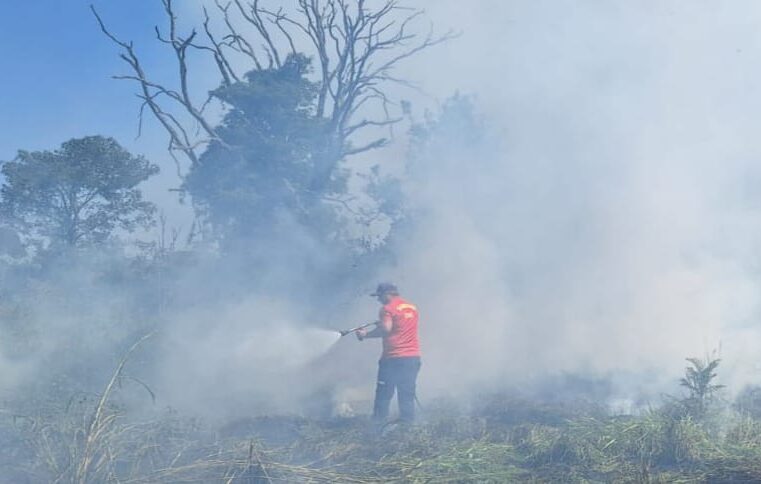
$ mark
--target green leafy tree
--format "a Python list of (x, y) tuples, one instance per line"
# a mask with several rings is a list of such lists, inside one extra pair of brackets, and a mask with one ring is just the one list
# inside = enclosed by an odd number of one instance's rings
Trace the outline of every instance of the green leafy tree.
[[(455, 37), (454, 31), (435, 36), (432, 30), (417, 31), (424, 13), (395, 0), (348, 2), (340, 0), (300, 0), (288, 9), (274, 9), (265, 2), (241, 0), (217, 3), (204, 10), (204, 24), (188, 30), (181, 27), (175, 1), (161, 0), (167, 19), (166, 28), (156, 27), (157, 40), (169, 51), (178, 77), (156, 79), (140, 58), (133, 42), (121, 40), (92, 9), (101, 30), (119, 49), (129, 72), (117, 78), (135, 82), (142, 102), (141, 113), (150, 113), (169, 136), (169, 147), (183, 181), (183, 192), (189, 194), (204, 230), (235, 266), (235, 272), (245, 272), (245, 281), (257, 280), (271, 288), (278, 283), (291, 291), (303, 289), (305, 271), (313, 285), (336, 290), (338, 285), (352, 286), (347, 272), (358, 273), (352, 258), (364, 249), (364, 239), (372, 239), (373, 229), (361, 230), (379, 217), (372, 191), (353, 186), (347, 189), (352, 157), (386, 146), (390, 141), (390, 127), (403, 120), (393, 94), (400, 85), (410, 87), (410, 82), (396, 72), (398, 67), (423, 51)], [(204, 62), (219, 74), (209, 97), (195, 69)], [(207, 108), (212, 100), (220, 101), (227, 113), (220, 124)]]
[[(351, 245), (345, 236), (347, 223), (341, 211), (347, 192), (348, 171), (341, 166), (344, 145), (331, 128), (328, 120), (316, 115), (317, 85), (308, 79), (310, 61), (302, 55), (292, 54), (278, 67), (248, 72), (243, 81), (212, 91), (212, 96), (224, 102), (228, 109), (221, 123), (216, 128), (218, 139), (211, 142), (185, 177), (183, 187), (212, 230), (223, 255), (235, 260), (236, 267), (258, 277), (247, 279), (246, 284), (265, 284), (268, 291), (299, 289), (306, 296), (319, 300), (322, 289), (348, 283)], [(305, 272), (329, 284), (315, 284), (300, 276)]]
[[(170, 137), (170, 153), (183, 155), (190, 165), (184, 186), (202, 215), (209, 215), (216, 236), (230, 243), (230, 234), (261, 236), (289, 216), (295, 232), (321, 232), (320, 238), (333, 238), (346, 228), (330, 223), (334, 216), (330, 203), (341, 207), (344, 216), (362, 225), (377, 217), (372, 208), (371, 192), (347, 194), (344, 188), (350, 157), (388, 145), (391, 126), (405, 119), (397, 108), (391, 86), (411, 86), (407, 80), (395, 72), (400, 65), (423, 51), (456, 37), (452, 31), (439, 35), (417, 31), (425, 13), (396, 0), (348, 2), (341, 0), (298, 0), (291, 9), (274, 9), (265, 2), (241, 0), (215, 3), (216, 8), (204, 9), (204, 25), (183, 32), (173, 0), (161, 0), (168, 24), (166, 28), (156, 27), (157, 38), (172, 54), (178, 78), (155, 80), (142, 62), (132, 42), (121, 40), (111, 32), (93, 7), (93, 12), (103, 33), (118, 46), (131, 74), (117, 76), (136, 83), (143, 103), (141, 112), (151, 113)], [(198, 81), (191, 58), (196, 58), (218, 72), (217, 89), (207, 96), (205, 89), (193, 89)], [(206, 108), (213, 97), (221, 101), (229, 112), (222, 124), (211, 118)], [(183, 163), (175, 157), (180, 175), (185, 178)], [(262, 245), (262, 239), (247, 243)]]
[(219, 141), (213, 141), (189, 172), (184, 185), (196, 204), (203, 208), (218, 233), (230, 244), (242, 237), (267, 238), (280, 225), (294, 222), (322, 242), (328, 242), (338, 231), (334, 198), (346, 192), (346, 174), (339, 166), (343, 147), (324, 118), (316, 116), (314, 108), (318, 92), (317, 86), (306, 78), (310, 63), (305, 56), (291, 54), (280, 68), (250, 71), (244, 81), (214, 90), (212, 94), (230, 107), (217, 131)]
[(73, 247), (103, 242), (118, 228), (130, 232), (139, 227), (147, 227), (153, 223), (154, 205), (144, 200), (138, 185), (158, 172), (158, 167), (140, 156), (133, 156), (113, 139), (100, 136), (91, 136), (67, 141), (56, 151), (20, 151), (14, 160), (3, 164), (1, 171), (5, 179), (1, 189), (0, 209), (6, 218), (24, 234), (41, 243)]

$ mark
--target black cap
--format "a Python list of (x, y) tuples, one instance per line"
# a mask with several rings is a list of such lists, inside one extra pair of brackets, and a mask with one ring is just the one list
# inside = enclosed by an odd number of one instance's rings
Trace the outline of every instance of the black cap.
[(376, 289), (376, 291), (369, 296), (377, 297), (383, 295), (388, 294), (399, 295), (396, 285), (388, 282), (384, 282), (379, 284)]

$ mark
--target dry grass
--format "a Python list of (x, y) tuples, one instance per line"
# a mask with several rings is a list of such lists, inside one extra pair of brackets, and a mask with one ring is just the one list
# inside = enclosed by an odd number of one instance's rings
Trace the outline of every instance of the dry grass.
[[(130, 355), (150, 336), (145, 336), (128, 349), (100, 394), (79, 396), (63, 405), (60, 411), (31, 417), (2, 413), (0, 435), (17, 435), (23, 442), (3, 439), (3, 445), (16, 454), (6, 465), (9, 475), (21, 476), (13, 482), (96, 483), (326, 483), (341, 482), (363, 484), (386, 482), (425, 483), (590, 482), (761, 482), (761, 421), (751, 412), (728, 409), (695, 415), (673, 402), (639, 416), (612, 417), (596, 406), (556, 406), (509, 398), (496, 398), (468, 415), (444, 406), (430, 405), (424, 421), (414, 427), (390, 427), (380, 432), (365, 418), (319, 421), (296, 417), (262, 417), (231, 424), (225, 434), (170, 412), (149, 421), (136, 421), (118, 410), (115, 393)], [(273, 428), (278, 438), (271, 439)]]

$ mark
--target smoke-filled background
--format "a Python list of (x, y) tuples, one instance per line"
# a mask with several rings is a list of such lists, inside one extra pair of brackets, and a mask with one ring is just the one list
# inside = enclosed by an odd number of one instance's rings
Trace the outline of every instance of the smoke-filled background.
[[(29, 46), (26, 33), (10, 27), (26, 7), (10, 7), (1, 55), (19, 61), (25, 49), (76, 49), (78, 59), (55, 64), (63, 96), (38, 79), (39, 89), (25, 89), (22, 74), (11, 74), (1, 101), (0, 159), (13, 160), (17, 150), (52, 150), (69, 137), (97, 134), (116, 137), (130, 152), (143, 154), (162, 170), (143, 185), (144, 198), (155, 203), (167, 222), (122, 237), (118, 251), (71, 255), (52, 263), (8, 256), (3, 283), (8, 324), (0, 358), (4, 398), (42, 394), (51, 381), (58, 385), (55, 397), (102, 387), (127, 348), (141, 335), (156, 330), (128, 364), (155, 394), (157, 405), (221, 419), (274, 412), (335, 412), (371, 400), (379, 342), (340, 339), (334, 331), (376, 319), (377, 306), (367, 295), (379, 280), (391, 280), (420, 308), (423, 367), (419, 382), (421, 398), (452, 397), (466, 401), (478, 393), (534, 389), (570, 376), (606, 383), (603, 397), (649, 401), (676, 382), (687, 357), (720, 351), (724, 381), (733, 392), (759, 379), (759, 216), (758, 181), (761, 60), (761, 8), (754, 2), (443, 1), (407, 3), (427, 10), (416, 27), (424, 36), (430, 21), (437, 33), (452, 29), (462, 34), (400, 62), (393, 75), (417, 85), (388, 87), (399, 124), (375, 130), (390, 138), (387, 146), (340, 160), (330, 180), (350, 204), (332, 203), (300, 219), (287, 209), (252, 211), (232, 197), (220, 205), (208, 186), (224, 186), (231, 181), (181, 162), (178, 175), (161, 126), (145, 112), (141, 138), (134, 139), (140, 101), (132, 96), (137, 86), (107, 78), (129, 70), (84, 4), (67, 5), (68, 26), (48, 17), (55, 9), (30, 12), (58, 27), (59, 39)], [(159, 2), (141, 9), (95, 2), (106, 24), (117, 38), (132, 39), (159, 80), (174, 76), (172, 53), (153, 37), (152, 25), (165, 23)], [(192, 63), (193, 94), (201, 96), (220, 85), (213, 62)], [(181, 29), (203, 24), (202, 2), (184, 2), (176, 6)], [(214, 123), (221, 123), (237, 93), (229, 91), (209, 107)], [(75, 83), (66, 62), (90, 65)], [(220, 239), (200, 233), (231, 229)], [(266, 108), (270, 93), (264, 93), (255, 106)]]
[[(619, 382), (631, 390), (645, 382), (652, 388), (668, 383), (683, 365), (677, 355), (703, 354), (718, 349), (733, 373), (725, 376), (737, 385), (758, 377), (757, 197), (753, 188), (758, 178), (757, 93), (755, 89), (758, 9), (750, 4), (715, 5), (702, 2), (488, 2), (466, 11), (453, 2), (431, 6), (431, 15), (463, 25), (464, 37), (424, 60), (427, 85), (441, 85), (431, 75), (435, 58), (449, 67), (445, 79), (474, 94), (485, 132), (495, 141), (478, 151), (457, 126), (436, 145), (428, 167), (409, 187), (413, 198), (430, 210), (394, 273), (416, 294), (428, 318), (425, 326), (430, 378), (442, 366), (445, 385), (521, 380), (565, 372), (593, 375), (626, 374)], [(446, 143), (459, 139), (466, 142), (453, 146)]]

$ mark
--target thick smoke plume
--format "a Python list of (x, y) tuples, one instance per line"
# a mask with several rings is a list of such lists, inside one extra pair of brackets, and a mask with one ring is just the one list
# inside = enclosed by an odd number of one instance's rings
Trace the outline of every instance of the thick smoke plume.
[[(436, 22), (456, 22), (465, 34), (445, 51), (428, 57), (419, 72), (433, 90), (453, 85), (474, 93), (487, 135), (498, 140), (479, 151), (462, 132), (459, 147), (450, 133), (435, 140), (434, 155), (410, 183), (409, 196), (427, 211), (413, 237), (400, 249), (402, 262), (390, 272), (421, 303), (427, 356), (424, 380), (443, 389), (477, 383), (495, 387), (566, 373), (613, 378), (630, 393), (646, 381), (653, 391), (672, 385), (683, 365), (682, 357), (719, 350), (732, 388), (757, 379), (759, 350), (757, 252), (759, 233), (756, 196), (752, 188), (759, 175), (756, 112), (758, 93), (748, 82), (758, 76), (759, 36), (750, 19), (761, 15), (756, 5), (744, 4), (747, 15), (737, 15), (738, 4), (714, 8), (707, 3), (664, 2), (587, 4), (572, 2), (484, 2), (465, 11), (454, 2), (440, 2), (428, 9)], [(446, 74), (424, 76), (435, 65), (449, 65)]]
[[(145, 292), (155, 298), (169, 287), (180, 296), (161, 311), (141, 329), (162, 328), (145, 350), (152, 361), (137, 360), (134, 367), (155, 391), (160, 403), (205, 415), (228, 416), (270, 412), (322, 411), (323, 400), (341, 410), (343, 402), (367, 401), (372, 395), (377, 343), (338, 338), (334, 330), (374, 320), (377, 308), (367, 294), (377, 279), (391, 279), (420, 307), (423, 368), (420, 378), (421, 397), (471, 397), (473, 393), (543, 387), (543, 383), (568, 374), (610, 382), (611, 397), (650, 397), (673, 387), (686, 358), (719, 349), (723, 362), (721, 376), (733, 391), (758, 380), (759, 342), (759, 199), (755, 188), (761, 177), (757, 129), (761, 48), (761, 8), (755, 2), (639, 2), (455, 1), (422, 2), (435, 25), (460, 29), (463, 36), (423, 53), (397, 74), (420, 83), (421, 91), (404, 91), (413, 108), (405, 127), (395, 127), (392, 145), (353, 162), (401, 179), (400, 201), (410, 214), (386, 249), (393, 253), (379, 269), (336, 284), (336, 293), (322, 290), (336, 281), (311, 280), (306, 259), (321, 256), (278, 246), (279, 263), (263, 275), (240, 270), (235, 261), (185, 263), (186, 272), (169, 274), (160, 287), (126, 291), (122, 283), (89, 276), (89, 267), (57, 271), (54, 281), (69, 277), (83, 294), (47, 300), (34, 309), (32, 320), (59, 322), (35, 327), (41, 345), (23, 357), (0, 353), (4, 389), (10, 393), (59, 361), (82, 362), (89, 348), (100, 348), (97, 364), (81, 372), (103, 382), (127, 338), (119, 315), (141, 313)], [(86, 308), (87, 318), (57, 318), (56, 300)], [(316, 264), (364, 268), (362, 261), (325, 258)], [(409, 126), (426, 127), (424, 138), (405, 133)], [(373, 236), (384, 236), (390, 224), (381, 220)], [(293, 248), (310, 247), (299, 233)], [(201, 11), (185, 4), (183, 14)], [(173, 205), (164, 206), (171, 220)], [(465, 94), (447, 101), (458, 90)]]

